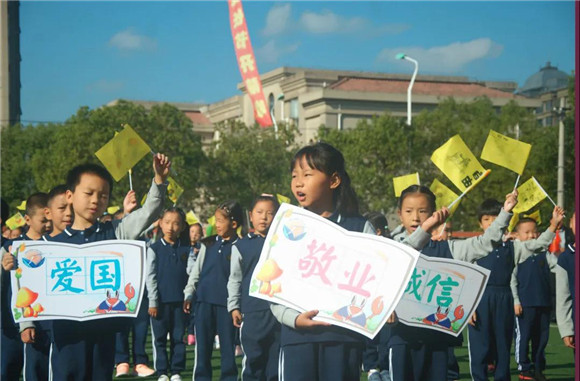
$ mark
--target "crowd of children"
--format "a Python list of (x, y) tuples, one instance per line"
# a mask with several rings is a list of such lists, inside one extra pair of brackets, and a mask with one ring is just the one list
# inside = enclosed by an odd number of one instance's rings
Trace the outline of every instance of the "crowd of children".
[[(244, 218), (243, 206), (232, 200), (219, 204), (214, 213), (216, 235), (203, 238), (203, 227), (198, 223), (189, 226), (182, 210), (174, 207), (162, 211), (171, 163), (167, 157), (158, 153), (153, 160), (154, 178), (143, 208), (137, 208), (136, 194), (129, 191), (120, 216), (104, 216), (114, 183), (109, 173), (99, 165), (87, 164), (71, 169), (64, 184), (56, 187), (48, 194), (35, 193), (26, 200), (26, 232), (2, 238), (2, 303), (1, 380), (18, 380), (22, 372), (25, 380), (109, 380), (133, 373), (141, 377), (154, 376), (160, 381), (179, 381), (186, 367), (193, 367), (193, 380), (212, 380), (212, 354), (216, 334), (219, 339), (221, 380), (299, 381), (326, 380), (360, 380), (362, 368), (370, 381), (421, 380), (447, 381), (460, 378), (453, 348), (462, 344), (462, 340), (436, 331), (406, 326), (393, 314), (374, 340), (368, 340), (358, 333), (314, 319), (318, 310), (301, 312), (249, 296), (250, 280), (279, 204), (275, 196), (259, 194), (249, 209), (250, 232), (240, 232)], [(390, 232), (385, 216), (375, 212), (362, 217), (342, 153), (327, 143), (318, 142), (298, 150), (290, 164), (291, 190), (300, 206), (349, 230), (378, 235), (409, 245), (424, 255), (475, 263), (491, 271), (484, 294), (467, 330), (471, 379), (488, 380), (488, 365), (493, 362), (496, 380), (510, 380), (509, 359), (513, 336), (520, 380), (544, 380), (545, 356), (551, 310), (550, 271), (556, 273), (556, 318), (565, 345), (574, 349), (574, 240), (570, 237), (562, 254), (547, 251), (564, 217), (564, 210), (555, 206), (549, 228), (539, 236), (535, 219), (521, 218), (509, 238), (506, 233), (518, 196), (516, 191), (509, 193), (503, 203), (491, 199), (482, 203), (478, 216), (483, 235), (464, 240), (450, 240), (447, 207), (436, 211), (434, 194), (425, 186), (413, 185), (404, 190), (397, 201), (401, 225)], [(60, 320), (15, 324), (10, 312), (10, 271), (18, 267), (10, 247), (14, 240), (41, 240), (79, 244), (114, 239), (141, 239), (147, 241), (146, 294), (135, 319), (110, 318), (83, 322)], [(195, 364), (186, 364), (186, 344), (195, 345)], [(150, 364), (145, 347), (150, 326), (154, 361)], [(240, 376), (235, 358), (237, 343), (244, 351)], [(7, 204), (2, 203), (2, 225), (8, 216)], [(574, 215), (570, 226), (575, 234)], [(149, 234), (156, 225), (157, 235)]]

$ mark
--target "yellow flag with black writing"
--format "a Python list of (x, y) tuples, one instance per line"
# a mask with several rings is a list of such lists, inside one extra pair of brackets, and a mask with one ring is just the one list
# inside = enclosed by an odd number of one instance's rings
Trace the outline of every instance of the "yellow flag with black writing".
[(399, 197), (404, 189), (405, 190), (408, 187), (414, 185), (420, 185), (419, 173), (417, 172), (411, 174), (395, 177), (393, 179), (395, 197)]
[[(431, 185), (430, 190), (435, 194), (436, 198), (436, 209), (440, 209), (444, 206), (448, 206), (459, 197), (458, 195), (437, 179), (435, 179)], [(454, 204), (450, 210), (450, 214), (453, 214), (459, 206), (460, 201)]]
[(132, 128), (127, 124), (125, 124), (123, 130), (117, 134), (108, 142), (95, 153), (98, 158), (111, 174), (117, 182), (126, 175), (129, 169), (133, 168), (145, 155), (151, 152), (150, 148)]
[(518, 192), (518, 202), (513, 211), (514, 214), (528, 211), (548, 196), (537, 180), (532, 176), (529, 180), (522, 184), (517, 188)]
[(19, 212), (14, 215), (8, 219), (6, 221), (6, 226), (12, 230), (16, 229), (25, 225), (26, 223), (24, 218), (21, 213), (20, 214)]
[(433, 153), (431, 159), (436, 166), (443, 172), (460, 191), (463, 192), (479, 179), (486, 171), (479, 162), (467, 146), (459, 135), (455, 135)]
[(531, 145), (506, 136), (492, 130), (490, 130), (488, 137), (482, 151), (481, 156), (482, 159), (509, 169), (521, 175), (523, 172), (527, 162), (531, 148)]
[(168, 177), (167, 179), (168, 183), (167, 192), (168, 197), (174, 204), (177, 203), (178, 198), (183, 194), (184, 190), (172, 177)]

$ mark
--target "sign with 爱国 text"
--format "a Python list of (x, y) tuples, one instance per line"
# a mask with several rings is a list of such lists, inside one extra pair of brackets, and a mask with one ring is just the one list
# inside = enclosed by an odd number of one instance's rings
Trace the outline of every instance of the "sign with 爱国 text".
[(15, 322), (43, 320), (65, 319), (81, 321), (117, 316), (136, 317), (143, 296), (145, 279), (145, 243), (141, 241), (119, 240), (112, 240), (79, 245), (41, 241), (15, 241), (12, 247), (13, 254), (17, 257), (18, 268), (10, 273), (12, 290), (11, 307)]

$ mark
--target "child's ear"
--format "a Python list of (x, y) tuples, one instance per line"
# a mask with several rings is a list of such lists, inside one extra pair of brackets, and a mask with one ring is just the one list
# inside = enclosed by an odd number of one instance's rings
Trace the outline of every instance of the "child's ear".
[(235, 231), (239, 226), (239, 225), (237, 221), (233, 220), (232, 221), (232, 227)]
[(69, 205), (72, 204), (72, 200), (73, 192), (70, 190), (66, 190), (65, 194), (66, 200)]
[(31, 225), (30, 224), (31, 219), (29, 215), (25, 214), (24, 219), (25, 217), (25, 221), (27, 225)]
[(341, 179), (339, 175), (336, 172), (332, 174), (330, 178), (330, 189), (334, 189), (338, 188), (341, 183)]

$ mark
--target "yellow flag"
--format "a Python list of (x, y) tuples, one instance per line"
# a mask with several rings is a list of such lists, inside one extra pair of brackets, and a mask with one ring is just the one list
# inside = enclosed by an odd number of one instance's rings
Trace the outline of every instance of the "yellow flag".
[(468, 188), (485, 173), (485, 169), (481, 165), (459, 135), (455, 135), (433, 153), (431, 159), (436, 166), (445, 174), (458, 189), (462, 192)]
[(24, 211), (26, 208), (26, 200), (23, 200), (20, 205), (19, 204), (16, 208), (19, 210)]
[(172, 177), (168, 177), (167, 179), (168, 183), (167, 192), (168, 197), (174, 204), (177, 203), (178, 198), (183, 194), (184, 190)]
[(196, 215), (193, 211), (194, 210), (191, 210), (186, 213), (186, 220), (189, 225), (192, 225), (200, 222), (199, 218)]
[(112, 215), (116, 213), (116, 212), (120, 210), (120, 207), (118, 206), (112, 206), (107, 208), (107, 213)]
[(531, 218), (535, 220), (538, 226), (542, 223), (540, 212), (541, 211), (537, 210), (529, 214), (524, 214), (514, 213), (510, 221), (510, 223), (508, 227), (508, 231), (511, 232), (514, 230), (521, 217), (522, 218)]
[(147, 198), (147, 194), (144, 194), (140, 203), (141, 205), (142, 206), (143, 206)]
[(8, 219), (6, 221), (6, 226), (12, 230), (24, 226), (26, 223), (24, 218), (21, 213), (20, 214), (19, 212), (14, 215)]
[(513, 208), (513, 214), (525, 212), (532, 208), (545, 198), (548, 197), (544, 190), (536, 179), (533, 177), (521, 185), (517, 188), (518, 192), (518, 204)]
[(291, 199), (285, 196), (280, 194), (276, 194), (276, 196), (277, 200), (280, 204), (285, 203), (291, 204)]
[[(436, 209), (440, 209), (444, 206), (448, 206), (459, 197), (456, 193), (451, 190), (437, 179), (435, 179), (431, 185), (430, 190), (435, 194), (436, 198)], [(460, 202), (460, 201), (454, 204), (450, 210), (450, 214), (453, 214), (458, 207)]]
[(207, 221), (208, 225), (206, 229), (206, 236), (210, 236), (216, 234), (215, 215), (212, 215)]
[(126, 175), (129, 169), (136, 165), (143, 157), (151, 151), (149, 147), (133, 129), (126, 123), (123, 130), (115, 136), (95, 153), (97, 157), (103, 164), (111, 174), (117, 182)]
[(531, 145), (511, 138), (498, 133), (496, 131), (490, 130), (488, 137), (482, 151), (481, 156), (482, 159), (509, 169), (521, 175), (523, 172), (527, 162), (531, 148)]
[(395, 197), (399, 197), (404, 189), (410, 186), (415, 185), (420, 185), (419, 173), (418, 172), (414, 173), (393, 178)]

